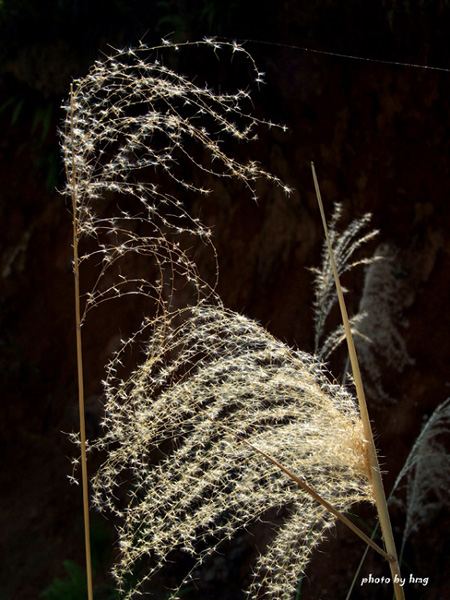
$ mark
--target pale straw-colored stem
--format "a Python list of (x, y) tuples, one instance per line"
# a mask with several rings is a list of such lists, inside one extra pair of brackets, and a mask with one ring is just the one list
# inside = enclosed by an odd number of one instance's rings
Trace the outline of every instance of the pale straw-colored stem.
[(366, 543), (390, 562), (394, 559), (392, 556), (388, 554), (370, 538), (366, 534), (341, 512), (316, 492), (304, 481), (284, 466), (273, 457), (256, 446), (244, 439), (240, 438), (245, 443), (255, 451), (263, 456), (292, 479), (295, 483), (315, 500), (319, 503), (329, 512), (342, 522), (348, 527)]
[[(77, 205), (75, 167), (72, 160), (72, 175), (71, 179), (72, 191), (73, 233), (74, 286), (75, 290), (76, 345), (77, 357), (78, 387), (81, 453), (82, 483), (84, 524), (86, 567), (88, 600), (93, 600), (92, 567), (90, 541), (89, 506), (88, 483), (86, 448), (85, 414), (84, 399), (83, 362), (82, 353), (80, 296), (78, 242), (79, 237)], [(72, 119), (71, 124), (71, 135), (72, 157), (74, 152), (73, 127), (73, 89), (71, 84), (70, 93), (71, 115)]]
[(360, 370), (349, 320), (330, 241), (318, 182), (313, 162), (311, 164), (312, 172), (317, 199), (320, 211), (333, 274), (346, 337), (352, 370), (364, 431), (365, 440), (367, 444), (367, 454), (369, 469), (369, 475), (371, 479), (383, 538), (387, 552), (393, 559), (389, 561), (396, 600), (404, 600), (404, 592), (400, 584), (401, 579), (400, 570), (384, 489), (366, 403)]

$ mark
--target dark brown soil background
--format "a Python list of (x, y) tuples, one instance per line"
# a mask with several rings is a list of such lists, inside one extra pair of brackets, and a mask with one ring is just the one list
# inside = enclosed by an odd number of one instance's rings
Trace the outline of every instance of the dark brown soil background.
[[(343, 203), (347, 220), (371, 211), (380, 239), (399, 248), (399, 269), (407, 291), (399, 300), (399, 325), (414, 363), (399, 374), (381, 363), (386, 391), (396, 400), (389, 404), (369, 400), (388, 492), (427, 416), (449, 396), (450, 333), (450, 181), (450, 61), (449, 44), (450, 6), (445, 1), (410, 3), (390, 1), (246, 2), (169, 1), (165, 2), (41, 2), (4, 0), (0, 5), (0, 243), (1, 493), (0, 526), (1, 535), (0, 600), (35, 600), (55, 577), (65, 577), (64, 559), (83, 565), (81, 490), (67, 483), (73, 449), (64, 432), (77, 430), (77, 400), (71, 259), (71, 214), (55, 188), (64, 186), (57, 133), (63, 113), (59, 109), (72, 77), (82, 75), (107, 47), (134, 44), (143, 36), (150, 45), (171, 30), (180, 39), (201, 39), (206, 33), (271, 43), (246, 43), (268, 83), (253, 98), (257, 114), (287, 124), (289, 132), (262, 132), (259, 142), (247, 151), (297, 190), (289, 199), (262, 186), (257, 207), (240, 188), (222, 185), (208, 205), (190, 207), (213, 227), (220, 266), (219, 290), (225, 305), (260, 321), (272, 334), (308, 352), (313, 348), (311, 273), (307, 269), (319, 264), (322, 236), (309, 165), (315, 161), (328, 214), (336, 200)], [(428, 586), (406, 585), (407, 599), (443, 600), (450, 597), (448, 510), (437, 507), (425, 528), (413, 535), (406, 548), (404, 573), (429, 578)], [(135, 328), (141, 317), (135, 306), (98, 310), (84, 331), (88, 436), (99, 432), (102, 369), (119, 336)], [(364, 547), (339, 526), (313, 557), (300, 599), (343, 600)], [(201, 571), (197, 586), (185, 598), (240, 599), (258, 546), (264, 545), (269, 529), (257, 524)], [(93, 514), (99, 585), (104, 583), (113, 554), (114, 527)], [(392, 598), (388, 586), (360, 586), (361, 577), (389, 575), (381, 560), (370, 552), (352, 597), (365, 599)], [(181, 560), (154, 584), (157, 599), (187, 563)], [(363, 281), (363, 271), (350, 283), (349, 302), (357, 307)], [(405, 516), (397, 509), (392, 515), (395, 534), (401, 537)], [(228, 60), (220, 65), (219, 83), (228, 88)], [(444, 70), (421, 69), (382, 61), (436, 66)], [(186, 75), (195, 76), (198, 65), (181, 64)], [(378, 59), (370, 62), (340, 57), (336, 54)], [(363, 508), (364, 518), (371, 524), (374, 516)], [(211, 72), (211, 85), (217, 81), (217, 73)], [(343, 364), (336, 358), (336, 375)]]

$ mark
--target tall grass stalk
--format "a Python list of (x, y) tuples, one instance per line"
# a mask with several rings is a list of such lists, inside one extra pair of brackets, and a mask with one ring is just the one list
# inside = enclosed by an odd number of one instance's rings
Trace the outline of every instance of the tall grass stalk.
[[(74, 159), (74, 154), (72, 154), (72, 168), (71, 172), (72, 194), (73, 234), (73, 262), (75, 301), (76, 337), (77, 369), (80, 431), (82, 482), (85, 548), (88, 600), (93, 600), (92, 567), (90, 539), (89, 504), (88, 481), (86, 449), (86, 439), (84, 393), (83, 363), (81, 330), (80, 289), (79, 262), (78, 244), (79, 236), (76, 185), (76, 170), (73, 163)], [(71, 84), (70, 93), (70, 109), (71, 121), (73, 117), (73, 88)], [(73, 143), (73, 133), (74, 129), (72, 124), (70, 133), (72, 145)]]
[(400, 584), (401, 578), (400, 569), (383, 484), (369, 417), (360, 370), (344, 298), (329, 238), (320, 190), (314, 164), (311, 163), (312, 174), (326, 240), (330, 256), (330, 260), (336, 287), (343, 323), (345, 330), (350, 360), (364, 431), (369, 466), (368, 471), (371, 478), (375, 496), (376, 505), (383, 537), (389, 557), (388, 558), (391, 571), (396, 600), (404, 600), (404, 592)]

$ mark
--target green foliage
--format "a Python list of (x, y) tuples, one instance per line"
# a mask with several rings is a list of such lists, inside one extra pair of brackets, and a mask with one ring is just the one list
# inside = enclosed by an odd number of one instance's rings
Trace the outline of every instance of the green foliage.
[[(85, 572), (79, 565), (70, 560), (63, 561), (66, 577), (62, 578), (56, 578), (44, 589), (40, 595), (41, 600), (86, 600), (87, 584)], [(111, 534), (109, 528), (105, 526), (103, 522), (94, 520), (91, 530), (92, 570), (99, 577), (108, 571), (111, 559), (112, 550), (111, 547)], [(94, 588), (96, 600), (116, 600), (118, 596), (114, 586), (108, 583), (98, 583)]]
[(83, 570), (73, 562), (69, 560), (65, 560), (63, 563), (68, 577), (64, 579), (55, 578), (51, 584), (39, 595), (42, 600), (84, 600), (86, 597), (86, 592), (87, 588), (86, 583), (86, 577)]
[(31, 107), (27, 105), (25, 95), (12, 94), (0, 107), (0, 113), (4, 112), (10, 112), (10, 125), (13, 126), (17, 124), (21, 115), (26, 112), (28, 117), (28, 112), (31, 116), (31, 125), (30, 129), (32, 134), (39, 140), (40, 144), (44, 143), (49, 133), (54, 115), (53, 101), (46, 101), (41, 104), (35, 105)]
[[(85, 571), (72, 561), (66, 559), (63, 564), (67, 574), (66, 578), (56, 578), (43, 590), (39, 596), (41, 600), (85, 600), (87, 596), (87, 585)], [(94, 587), (94, 591), (96, 600), (116, 600), (118, 596), (117, 590), (110, 584), (100, 584)]]
[(28, 145), (33, 147), (35, 156), (34, 165), (45, 178), (47, 189), (53, 192), (57, 184), (60, 170), (60, 157), (59, 148), (54, 145), (49, 145), (48, 140), (51, 133), (55, 118), (54, 101), (42, 99), (40, 103), (32, 104), (25, 96), (17, 93), (9, 96), (0, 107), (0, 114), (4, 113), (5, 121), (12, 130), (21, 127), (29, 131)]
[(218, 36), (227, 34), (229, 26), (236, 22), (240, 12), (245, 8), (242, 3), (235, 0), (227, 0), (229, 1), (202, 0), (193, 6), (192, 3), (176, 0), (159, 0), (156, 5), (162, 14), (157, 23), (157, 30), (162, 32), (168, 29), (174, 31), (175, 35), (191, 31), (205, 31)]

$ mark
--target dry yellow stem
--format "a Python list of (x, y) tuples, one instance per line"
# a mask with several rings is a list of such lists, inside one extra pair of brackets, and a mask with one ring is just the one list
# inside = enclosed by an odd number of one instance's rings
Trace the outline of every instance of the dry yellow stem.
[[(82, 354), (81, 327), (80, 304), (79, 273), (78, 240), (79, 235), (78, 230), (77, 201), (75, 183), (75, 168), (72, 163), (72, 176), (71, 180), (72, 186), (73, 233), (74, 282), (75, 294), (76, 340), (78, 381), (79, 409), (81, 454), (82, 479), (84, 522), (86, 562), (88, 600), (93, 600), (92, 570), (91, 563), (90, 534), (89, 513), (88, 483), (86, 449), (85, 417), (84, 400), (83, 365)], [(73, 91), (72, 84), (70, 89), (71, 109), (71, 113), (73, 116)], [(72, 144), (72, 148), (74, 147), (73, 138), (73, 123), (71, 128)]]
[(358, 399), (367, 447), (369, 470), (369, 476), (372, 482), (381, 529), (387, 552), (394, 559), (389, 561), (396, 600), (404, 600), (404, 592), (399, 583), (401, 578), (396, 549), (392, 531), (380, 469), (368, 413), (359, 365), (342, 290), (329, 238), (319, 186), (313, 162), (311, 164), (312, 172), (318, 204), (320, 211), (337, 292), (348, 348), (351, 366)]

